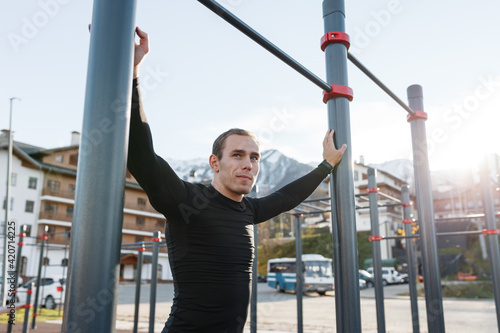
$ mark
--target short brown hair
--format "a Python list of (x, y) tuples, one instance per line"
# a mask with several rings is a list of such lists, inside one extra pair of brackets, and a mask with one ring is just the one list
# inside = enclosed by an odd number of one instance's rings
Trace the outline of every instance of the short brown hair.
[(212, 154), (214, 154), (219, 160), (222, 158), (222, 154), (224, 147), (225, 142), (227, 138), (231, 135), (236, 135), (247, 136), (252, 138), (257, 142), (255, 143), (259, 144), (255, 136), (251, 133), (246, 130), (238, 128), (232, 128), (219, 135), (215, 141), (214, 141), (212, 149)]

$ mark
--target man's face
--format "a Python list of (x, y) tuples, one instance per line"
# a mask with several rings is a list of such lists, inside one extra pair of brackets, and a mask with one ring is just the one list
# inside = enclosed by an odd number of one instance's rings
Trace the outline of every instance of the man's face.
[(221, 160), (212, 155), (210, 161), (215, 173), (213, 185), (219, 192), (233, 200), (240, 202), (244, 194), (250, 193), (256, 181), (259, 170), (259, 164), (260, 156), (259, 147), (255, 140), (251, 137), (233, 134), (227, 137), (225, 141)]

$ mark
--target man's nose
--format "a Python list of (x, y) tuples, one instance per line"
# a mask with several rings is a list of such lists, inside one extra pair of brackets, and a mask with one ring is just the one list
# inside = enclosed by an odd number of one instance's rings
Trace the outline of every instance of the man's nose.
[(243, 165), (243, 169), (251, 170), (253, 166), (251, 161), (250, 158), (245, 158), (247, 159), (244, 159)]

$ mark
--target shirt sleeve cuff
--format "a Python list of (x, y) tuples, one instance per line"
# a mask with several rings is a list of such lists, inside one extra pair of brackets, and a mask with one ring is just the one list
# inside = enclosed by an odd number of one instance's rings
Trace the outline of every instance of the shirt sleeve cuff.
[(318, 165), (318, 169), (319, 169), (326, 175), (330, 174), (333, 170), (333, 166), (325, 160), (324, 160)]

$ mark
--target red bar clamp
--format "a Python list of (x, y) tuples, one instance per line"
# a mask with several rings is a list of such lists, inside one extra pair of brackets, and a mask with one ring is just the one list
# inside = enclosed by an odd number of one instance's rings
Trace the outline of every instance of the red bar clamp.
[(345, 45), (347, 49), (347, 51), (350, 47), (350, 40), (349, 35), (343, 32), (333, 31), (331, 32), (325, 33), (321, 39), (321, 47), (322, 51), (325, 51), (327, 45), (334, 43), (341, 43)]
[(20, 246), (24, 246), (25, 245), (24, 242), (18, 242), (17, 245)]
[(152, 242), (160, 242), (160, 238), (152, 238)]
[(370, 236), (369, 239), (369, 241), (379, 241), (383, 240), (383, 237), (381, 236)]
[(413, 222), (413, 220), (411, 219), (405, 219), (401, 222), (404, 224), (409, 224)]
[(405, 203), (404, 202), (403, 207), (410, 207), (413, 205), (410, 203)]
[(409, 114), (407, 117), (407, 122), (410, 122), (416, 119), (421, 119), (426, 120), (428, 119), (427, 114), (426, 112), (417, 110), (414, 110), (414, 115)]
[(137, 251), (142, 252), (146, 250), (143, 248), (138, 248)]
[(484, 235), (500, 235), (500, 229), (485, 229), (481, 231), (481, 234)]
[(326, 104), (329, 99), (336, 97), (344, 97), (351, 101), (353, 100), (353, 89), (347, 86), (333, 84), (329, 86), (333, 89), (329, 92), (323, 91), (323, 102)]
[(367, 189), (368, 193), (378, 193), (378, 188), (369, 188)]

